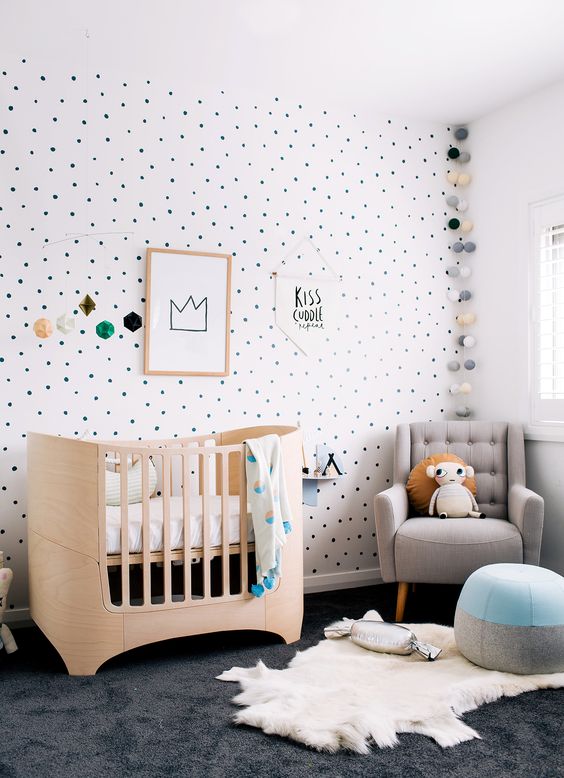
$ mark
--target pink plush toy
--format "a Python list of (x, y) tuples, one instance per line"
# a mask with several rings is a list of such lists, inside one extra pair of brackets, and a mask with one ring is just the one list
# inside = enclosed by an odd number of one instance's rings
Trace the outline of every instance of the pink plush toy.
[(7, 601), (7, 596), (13, 577), (13, 573), (11, 569), (7, 568), (0, 568), (0, 649), (3, 647), (9, 655), (17, 650), (17, 645), (9, 628), (6, 624), (2, 623)]
[(463, 485), (466, 478), (474, 476), (474, 469), (470, 466), (466, 466), (456, 462), (446, 461), (440, 463), (436, 466), (428, 465), (426, 472), (427, 476), (434, 479), (440, 485), (433, 494), (429, 506), (429, 516), (434, 516), (435, 506), (439, 518), (460, 518), (467, 517), (484, 518), (485, 514), (480, 512), (478, 505), (471, 491)]

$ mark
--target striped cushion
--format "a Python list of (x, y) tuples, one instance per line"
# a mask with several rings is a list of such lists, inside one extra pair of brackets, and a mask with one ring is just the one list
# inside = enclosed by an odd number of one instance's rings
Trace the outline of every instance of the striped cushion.
[[(128, 502), (129, 504), (142, 502), (142, 461), (138, 460), (133, 466), (128, 469), (127, 488), (128, 486)], [(120, 506), (120, 473), (106, 470), (106, 505), (111, 506)], [(148, 469), (149, 481), (148, 487), (150, 496), (154, 492), (157, 481), (157, 476), (156, 469), (151, 459), (149, 459), (149, 465)]]

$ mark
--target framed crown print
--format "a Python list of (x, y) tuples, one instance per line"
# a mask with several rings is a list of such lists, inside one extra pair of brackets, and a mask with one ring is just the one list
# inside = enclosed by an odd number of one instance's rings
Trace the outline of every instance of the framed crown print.
[(230, 294), (231, 286), (231, 255), (158, 248), (147, 248), (147, 270), (145, 355), (144, 374), (196, 375), (224, 376), (229, 374)]

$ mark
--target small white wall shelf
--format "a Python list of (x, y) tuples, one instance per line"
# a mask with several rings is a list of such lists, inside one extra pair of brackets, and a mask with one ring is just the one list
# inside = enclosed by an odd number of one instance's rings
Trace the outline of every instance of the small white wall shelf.
[(317, 490), (317, 481), (332, 481), (343, 478), (345, 477), (346, 473), (338, 475), (322, 475), (318, 476), (302, 474), (303, 484), (303, 503), (310, 506), (314, 507), (318, 505)]

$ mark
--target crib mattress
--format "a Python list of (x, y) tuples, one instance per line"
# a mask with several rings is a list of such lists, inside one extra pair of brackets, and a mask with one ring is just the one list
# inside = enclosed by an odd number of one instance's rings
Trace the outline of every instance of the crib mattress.
[[(106, 546), (108, 555), (121, 553), (121, 506), (106, 506)], [(163, 498), (160, 497), (149, 499), (150, 513), (150, 551), (155, 552), (163, 551)], [(182, 549), (184, 545), (183, 528), (183, 498), (179, 496), (170, 496), (170, 545), (172, 550)], [(129, 553), (138, 553), (143, 550), (142, 535), (142, 503), (128, 504)], [(221, 496), (210, 495), (208, 499), (209, 510), (207, 530), (210, 538), (210, 546), (220, 546), (222, 542), (222, 519)], [(203, 548), (202, 525), (202, 498), (196, 495), (191, 497), (190, 504), (190, 548)], [(240, 524), (239, 515), (240, 501), (238, 496), (228, 496), (229, 524), (229, 544), (238, 544), (240, 539)], [(254, 541), (252, 522), (248, 513), (249, 525), (248, 541)]]

